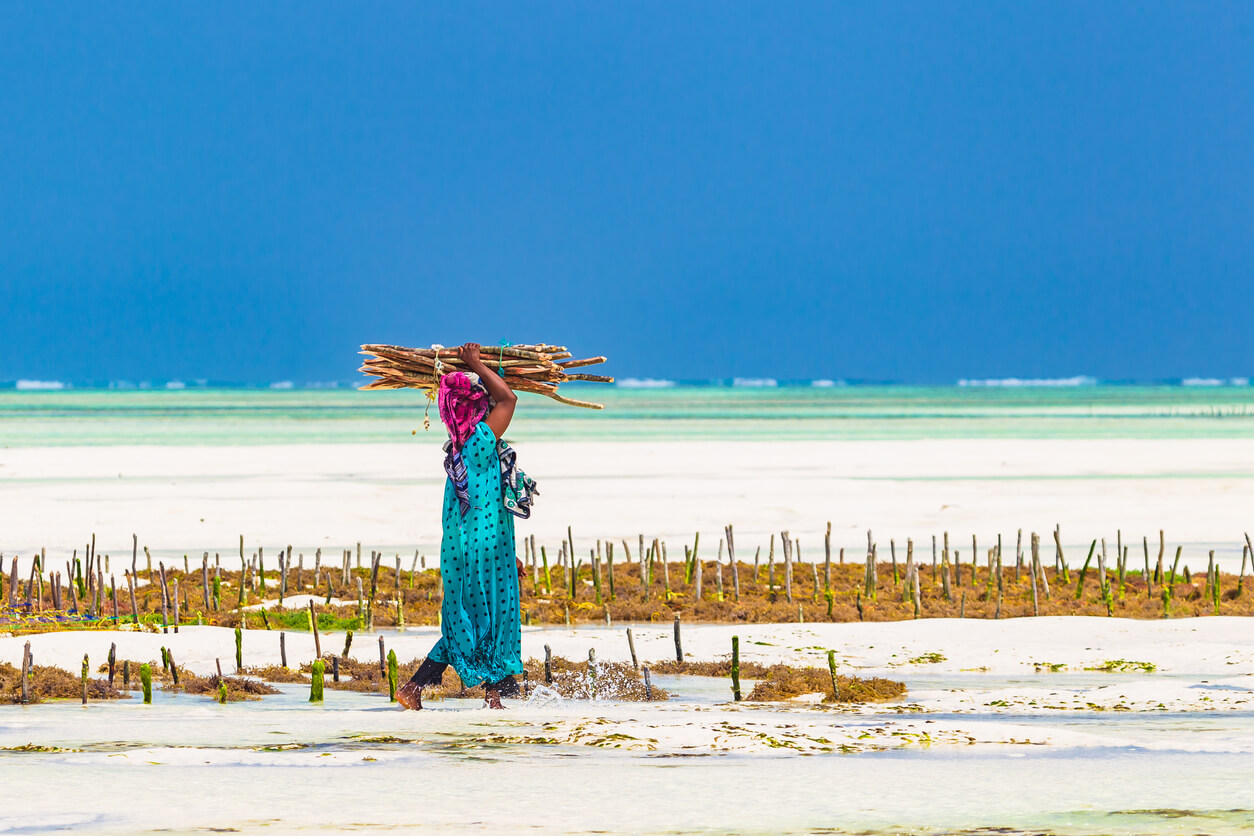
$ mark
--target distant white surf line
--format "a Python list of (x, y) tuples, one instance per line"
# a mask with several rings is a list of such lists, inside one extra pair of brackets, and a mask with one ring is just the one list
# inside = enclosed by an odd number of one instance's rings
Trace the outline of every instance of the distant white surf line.
[(1180, 385), (1188, 387), (1209, 387), (1234, 386), (1241, 387), (1249, 385), (1249, 378), (1243, 377), (1237, 377), (1225, 379), (1217, 378), (1207, 378), (1193, 377), (1183, 379)]
[(738, 378), (733, 378), (732, 385), (736, 387), (759, 388), (772, 388), (778, 386), (778, 381), (773, 378)]
[(666, 379), (644, 378), (624, 378), (616, 382), (616, 385), (621, 388), (639, 388), (643, 389), (662, 388), (669, 388), (677, 385), (677, 381)]
[(64, 390), (68, 385), (62, 381), (48, 380), (19, 379), (15, 383), (15, 389), (31, 391), (36, 390)]
[(1076, 387), (1097, 385), (1097, 378), (1089, 376), (1075, 376), (1066, 378), (1033, 378), (1029, 379), (1017, 378), (985, 379), (960, 379), (957, 384), (961, 387)]

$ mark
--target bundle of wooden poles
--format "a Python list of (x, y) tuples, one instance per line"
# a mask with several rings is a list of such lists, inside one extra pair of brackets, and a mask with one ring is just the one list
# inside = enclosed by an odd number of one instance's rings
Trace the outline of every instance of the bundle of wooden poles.
[[(613, 382), (614, 378), (600, 375), (571, 373), (567, 370), (604, 363), (606, 358), (602, 356), (576, 360), (565, 347), (545, 344), (530, 345), (482, 346), (479, 353), (484, 364), (501, 375), (513, 390), (541, 394), (563, 404), (592, 409), (603, 409), (603, 404), (579, 400), (558, 394), (558, 385), (568, 381)], [(430, 391), (438, 388), (440, 376), (456, 371), (467, 371), (458, 348), (410, 348), (388, 345), (363, 345), (361, 353), (367, 356), (359, 371), (378, 378), (359, 388), (365, 390), (411, 388)]]

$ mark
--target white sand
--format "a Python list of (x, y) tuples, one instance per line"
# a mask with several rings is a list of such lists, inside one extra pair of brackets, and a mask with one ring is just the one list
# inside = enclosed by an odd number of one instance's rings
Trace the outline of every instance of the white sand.
[[(634, 553), (637, 533), (685, 541), (700, 529), (706, 553), (713, 554), (724, 523), (735, 523), (741, 556), (784, 528), (800, 538), (803, 558), (820, 557), (825, 523), (832, 520), (834, 545), (861, 556), (867, 527), (874, 530), (884, 556), (889, 537), (930, 550), (931, 537), (947, 529), (967, 560), (973, 532), (984, 549), (1001, 533), (1012, 549), (1016, 529), (1046, 533), (1061, 522), (1065, 542), (1075, 554), (1094, 537), (1106, 537), (1112, 549), (1117, 528), (1132, 545), (1134, 564), (1140, 560), (1140, 537), (1166, 528), (1169, 544), (1187, 544), (1185, 559), (1195, 571), (1205, 565), (1205, 550), (1217, 547), (1227, 567), (1236, 569), (1243, 530), (1254, 525), (1254, 440), (931, 440), (914, 442), (629, 442), (529, 443), (518, 448), (525, 468), (539, 480), (542, 494), (533, 520), (519, 524), (519, 532), (554, 546), (570, 523), (582, 549), (598, 538), (628, 539)], [(237, 553), (240, 533), (249, 550), (293, 545), (307, 554), (319, 546), (332, 554), (358, 542), (411, 558), (416, 548), (431, 556), (438, 551), (440, 505), (444, 479), (436, 445), (435, 444), (241, 447), (25, 448), (0, 450), (0, 552), (28, 554), (42, 546), (60, 556), (98, 534), (98, 551), (129, 558), (132, 531), (157, 554)]]

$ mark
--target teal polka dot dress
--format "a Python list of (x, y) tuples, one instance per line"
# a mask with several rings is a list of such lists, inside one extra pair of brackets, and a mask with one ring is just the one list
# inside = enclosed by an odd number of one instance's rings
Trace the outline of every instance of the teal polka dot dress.
[(427, 658), (452, 665), (467, 688), (494, 683), (511, 674), (522, 674), (519, 589), (515, 558), (516, 551), (513, 516), (504, 509), (500, 464), (494, 435), (486, 422), (480, 421), (461, 450), (467, 473), (471, 509), (463, 517), (450, 479), (446, 482), (442, 518), (444, 528), (439, 562), (443, 581), (442, 636)]

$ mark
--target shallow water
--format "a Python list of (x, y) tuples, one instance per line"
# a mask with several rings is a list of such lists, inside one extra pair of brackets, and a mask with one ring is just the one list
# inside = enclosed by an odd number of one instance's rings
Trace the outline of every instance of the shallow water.
[[(947, 743), (844, 754), (802, 755), (787, 749), (717, 752), (679, 745), (652, 751), (617, 751), (592, 745), (485, 742), (484, 737), (543, 732), (572, 723), (612, 721), (678, 729), (730, 722), (789, 730), (808, 723), (869, 736), (899, 720), (802, 706), (733, 706), (715, 703), (724, 681), (659, 676), (659, 684), (678, 690), (678, 700), (665, 704), (511, 703), (507, 712), (490, 712), (467, 700), (445, 700), (420, 713), (395, 711), (381, 696), (329, 691), (324, 705), (309, 705), (304, 687), (284, 686), (284, 695), (221, 707), (205, 698), (157, 692), (151, 707), (134, 700), (89, 705), (61, 704), (6, 708), (0, 714), (0, 770), (11, 802), (0, 820), (0, 832), (203, 832), (208, 828), (274, 832), (437, 831), (806, 833), (955, 832), (1113, 833), (1236, 833), (1254, 825), (1253, 712), (1100, 715), (1022, 713), (996, 717), (931, 714), (909, 722), (955, 722), (983, 741), (1024, 726), (1058, 736), (1052, 744)], [(919, 677), (911, 689), (958, 687), (970, 678)], [(11, 749), (30, 743), (78, 751), (16, 752)], [(1010, 678), (992, 677), (983, 686), (996, 687)]]
[[(1254, 438), (1254, 387), (1111, 386), (978, 388), (950, 386), (787, 386), (764, 388), (721, 386), (679, 386), (661, 389), (637, 389), (584, 385), (572, 394), (605, 403), (605, 411), (574, 409), (530, 395), (509, 429), (515, 440), (647, 440), (656, 438), (744, 440), (1017, 438)], [(9, 446), (156, 444), (182, 445), (394, 442), (409, 439), (414, 430), (434, 443), (443, 442), (442, 433), (422, 433), (425, 395), (412, 391), (206, 389), (17, 391), (0, 389), (0, 434)]]

